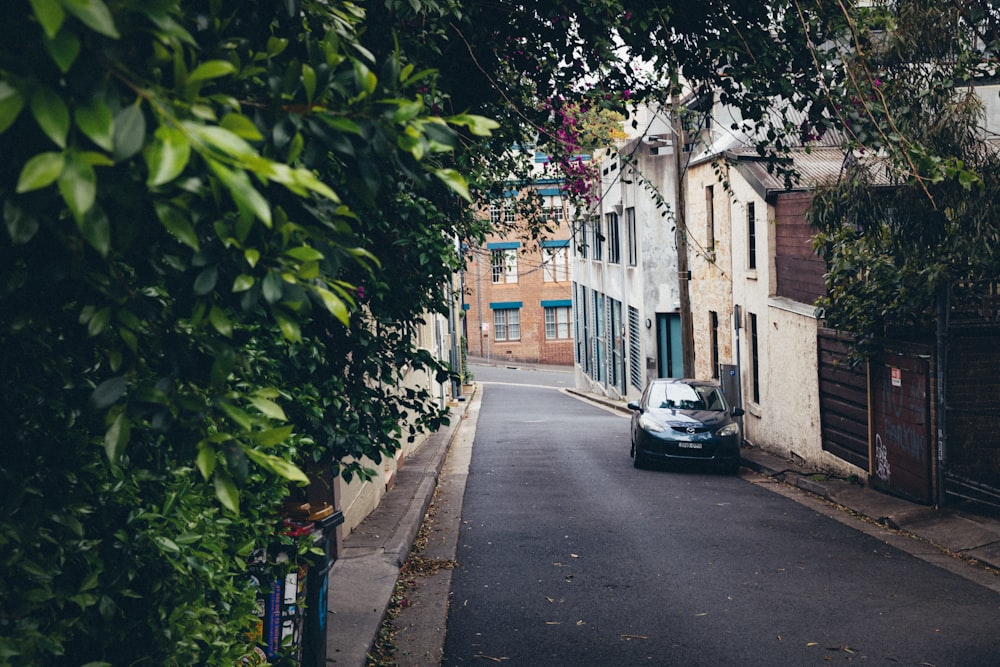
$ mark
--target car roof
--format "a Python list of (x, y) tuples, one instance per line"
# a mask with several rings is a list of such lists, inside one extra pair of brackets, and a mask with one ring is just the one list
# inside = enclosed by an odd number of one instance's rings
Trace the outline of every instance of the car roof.
[(684, 384), (695, 385), (720, 386), (719, 382), (715, 380), (703, 380), (687, 378), (657, 378), (650, 380), (649, 384)]

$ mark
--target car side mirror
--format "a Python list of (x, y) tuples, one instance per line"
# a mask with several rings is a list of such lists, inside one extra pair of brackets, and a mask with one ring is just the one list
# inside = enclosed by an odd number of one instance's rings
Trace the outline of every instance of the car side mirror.
[(641, 409), (640, 405), (638, 401), (631, 401), (627, 403), (627, 408), (634, 411), (640, 411)]
[(744, 409), (740, 407), (733, 407), (731, 411), (732, 415), (735, 417), (739, 417), (744, 415), (745, 413)]

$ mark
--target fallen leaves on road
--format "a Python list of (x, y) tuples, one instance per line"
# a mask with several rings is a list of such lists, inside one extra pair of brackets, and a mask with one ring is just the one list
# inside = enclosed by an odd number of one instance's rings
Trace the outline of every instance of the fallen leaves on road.
[(645, 635), (623, 634), (619, 638), (627, 640), (638, 639), (646, 640), (650, 638)]
[(504, 657), (499, 657), (501, 658), (486, 655), (484, 654), (477, 654), (472, 657), (480, 658), (491, 661), (496, 663), (500, 663), (509, 659), (510, 658)]

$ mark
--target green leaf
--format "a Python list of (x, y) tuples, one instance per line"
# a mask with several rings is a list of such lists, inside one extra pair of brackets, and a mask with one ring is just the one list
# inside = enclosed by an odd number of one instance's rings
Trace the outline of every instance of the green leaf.
[(73, 32), (65, 30), (58, 33), (55, 38), (45, 41), (45, 45), (46, 49), (63, 74), (67, 73), (72, 66), (80, 52), (81, 46), (78, 36)]
[(85, 320), (88, 325), (88, 335), (92, 337), (100, 335), (107, 327), (111, 320), (111, 310), (108, 306), (104, 308), (92, 312), (89, 317)]
[(467, 183), (464, 178), (457, 170), (448, 168), (449, 169), (438, 169), (433, 173), (441, 180), (452, 190), (468, 202), (472, 203), (472, 198)]
[(172, 206), (161, 201), (155, 201), (154, 206), (157, 216), (166, 229), (184, 244), (196, 251), (200, 250), (200, 242), (196, 231), (183, 212)]
[(265, 415), (271, 418), (287, 422), (287, 418), (282, 408), (276, 403), (270, 400), (258, 397), (250, 397), (250, 402)]
[(266, 46), (267, 55), (272, 58), (282, 53), (287, 47), (289, 43), (287, 39), (273, 37), (269, 37)]
[(146, 136), (146, 125), (145, 118), (140, 105), (136, 103), (125, 107), (117, 116), (114, 121), (114, 154), (117, 161), (124, 161), (139, 153), (144, 144)]
[(98, 251), (102, 257), (106, 257), (110, 251), (111, 235), (111, 226), (110, 221), (103, 209), (99, 207), (92, 207), (78, 224), (81, 233), (88, 243)]
[(84, 163), (93, 166), (105, 166), (110, 167), (115, 165), (114, 161), (104, 153), (93, 151), (81, 151), (76, 153), (77, 158)]
[(214, 265), (205, 268), (196, 278), (193, 286), (195, 295), (203, 296), (214, 290), (217, 283), (218, 273), (218, 267)]
[(459, 114), (445, 119), (450, 123), (456, 125), (461, 125), (467, 127), (472, 134), (478, 136), (490, 136), (494, 130), (500, 127), (499, 123), (492, 119), (481, 116), (470, 114)]
[(114, 121), (110, 109), (102, 100), (93, 100), (88, 103), (76, 108), (74, 114), (75, 123), (84, 134), (99, 147), (109, 152), (114, 149)]
[(123, 410), (115, 418), (105, 435), (105, 452), (109, 461), (114, 465), (118, 464), (129, 440), (131, 424)]
[(240, 160), (247, 160), (257, 157), (256, 153), (250, 144), (233, 132), (221, 126), (208, 126), (185, 122), (184, 127), (206, 147), (211, 147), (225, 155)]
[(172, 181), (182, 173), (189, 161), (191, 153), (191, 147), (185, 135), (178, 130), (167, 126), (159, 126), (154, 135), (154, 139), (144, 153), (145, 158), (149, 172), (146, 184), (152, 188)]
[(115, 26), (111, 12), (102, 0), (60, 0), (65, 10), (72, 14), (93, 30), (108, 37), (117, 39), (119, 34)]
[(196, 463), (203, 477), (206, 481), (210, 478), (215, 468), (216, 462), (216, 455), (214, 449), (206, 443), (199, 444), (199, 451), (196, 459)]
[(317, 83), (317, 79), (315, 71), (309, 64), (303, 64), (302, 69), (302, 79), (303, 85), (306, 95), (307, 102), (311, 104), (314, 98)]
[(255, 283), (254, 277), (246, 274), (240, 274), (234, 281), (232, 291), (235, 293), (243, 292), (252, 288)]
[(33, 156), (22, 168), (18, 181), (16, 191), (22, 193), (44, 188), (55, 182), (62, 172), (66, 163), (65, 155), (60, 152), (46, 152)]
[(214, 160), (208, 159), (206, 161), (228, 190), (234, 201), (242, 212), (252, 215), (263, 222), (269, 229), (272, 225), (271, 211), (267, 200), (252, 185), (246, 172), (241, 170), (237, 171), (230, 170)]
[(281, 298), (283, 294), (283, 281), (278, 273), (271, 271), (265, 275), (262, 288), (263, 295), (266, 301), (272, 304), (278, 302)]
[(30, 105), (31, 111), (36, 121), (46, 135), (61, 148), (65, 149), (70, 123), (70, 114), (67, 106), (60, 95), (48, 87), (39, 87), (31, 98)]
[(302, 342), (301, 330), (299, 323), (280, 311), (275, 311), (274, 315), (278, 323), (284, 338), (292, 342)]
[(257, 249), (253, 248), (249, 248), (244, 251), (244, 257), (250, 267), (255, 268), (260, 258), (260, 253)]
[(105, 381), (98, 385), (92, 393), (90, 397), (90, 403), (95, 409), (102, 410), (108, 408), (120, 399), (124, 395), (127, 390), (128, 384), (124, 377), (119, 376)]
[(57, 0), (31, 0), (32, 8), (36, 17), (43, 28), (47, 37), (50, 39), (54, 38), (59, 31), (63, 24), (65, 19), (65, 13), (62, 7)]
[(172, 540), (164, 536), (154, 536), (153, 540), (163, 552), (176, 554), (181, 552), (180, 547)]
[(246, 431), (251, 430), (253, 423), (253, 418), (245, 411), (229, 403), (223, 402), (218, 405), (222, 411), (239, 426)]
[(321, 299), (326, 309), (338, 319), (345, 326), (349, 326), (349, 313), (346, 305), (343, 300), (338, 297), (330, 291), (321, 287), (317, 287), (313, 290)]
[(24, 98), (19, 91), (6, 81), (0, 81), (0, 133), (6, 131), (14, 122), (23, 108), (24, 104)]
[(84, 216), (94, 204), (97, 192), (97, 180), (94, 168), (74, 154), (70, 154), (58, 179), (58, 190), (79, 224), (83, 221)]
[(219, 125), (238, 137), (251, 141), (259, 141), (263, 139), (263, 136), (255, 124), (248, 118), (242, 114), (230, 113), (225, 115)]
[(233, 332), (233, 325), (225, 311), (217, 306), (213, 306), (209, 314), (209, 319), (214, 328), (222, 335), (231, 339)]
[(338, 131), (360, 136), (364, 135), (361, 128), (354, 120), (345, 117), (328, 115), (323, 115), (321, 118), (323, 122)]
[(216, 496), (223, 505), (225, 507), (235, 513), (239, 514), (239, 493), (232, 479), (220, 470), (215, 473), (214, 482)]
[(281, 443), (285, 441), (294, 433), (294, 426), (283, 426), (277, 428), (256, 432), (250, 436), (253, 441), (264, 447), (270, 447)]
[(324, 255), (314, 248), (307, 246), (300, 246), (287, 250), (285, 254), (301, 262), (319, 261), (324, 259)]
[(22, 245), (29, 242), (36, 234), (40, 226), (38, 218), (30, 214), (15, 202), (15, 198), (9, 197), (4, 201), (3, 216), (8, 234), (15, 245)]
[(199, 64), (190, 74), (187, 79), (191, 82), (202, 81), (226, 76), (234, 73), (238, 70), (233, 64), (228, 61), (222, 60), (212, 60)]
[(298, 467), (282, 458), (251, 449), (245, 450), (247, 456), (266, 469), (290, 481), (304, 483), (309, 483), (309, 479)]

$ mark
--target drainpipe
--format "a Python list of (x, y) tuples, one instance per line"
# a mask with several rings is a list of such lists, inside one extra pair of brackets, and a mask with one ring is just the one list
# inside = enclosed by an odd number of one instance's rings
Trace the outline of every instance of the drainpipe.
[[(733, 312), (734, 336), (735, 334), (734, 346), (736, 355), (737, 391), (737, 405), (742, 408), (743, 406), (742, 381), (740, 331), (742, 324), (742, 314), (740, 305), (733, 305)], [(737, 417), (740, 427), (741, 437), (745, 441), (745, 433), (743, 429), (743, 416)]]

